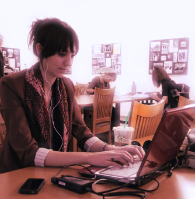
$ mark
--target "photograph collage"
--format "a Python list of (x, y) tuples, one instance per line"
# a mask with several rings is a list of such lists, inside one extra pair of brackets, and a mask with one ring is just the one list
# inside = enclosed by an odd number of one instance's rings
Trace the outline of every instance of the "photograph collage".
[(16, 48), (10, 48), (2, 47), (2, 53), (4, 58), (5, 66), (5, 72), (8, 71), (12, 72), (16, 72), (20, 71), (20, 50)]
[(168, 74), (173, 75), (173, 74), (178, 75), (182, 75), (187, 74), (188, 63), (189, 43), (189, 38), (176, 38), (178, 39), (174, 39), (154, 40), (150, 41), (149, 58), (149, 74), (151, 74), (155, 66), (159, 66), (164, 68)]
[(121, 44), (119, 43), (115, 43), (111, 44), (97, 44), (92, 46), (92, 74), (96, 74), (100, 73), (97, 71), (104, 67), (108, 67), (113, 69), (116, 71), (117, 75), (120, 75), (121, 73)]

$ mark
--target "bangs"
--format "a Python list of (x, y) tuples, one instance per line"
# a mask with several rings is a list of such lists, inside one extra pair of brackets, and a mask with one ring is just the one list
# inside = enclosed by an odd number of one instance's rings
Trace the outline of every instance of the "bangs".
[(62, 26), (61, 25), (59, 26), (55, 24), (47, 33), (47, 35), (44, 40), (45, 40), (42, 45), (43, 46), (42, 55), (43, 58), (48, 58), (46, 57), (52, 56), (59, 52), (67, 52), (67, 51), (70, 46), (70, 51), (76, 55), (78, 52), (79, 48), (79, 44), (78, 37), (75, 31), (68, 25), (67, 24)]
[(67, 52), (67, 51), (70, 46), (70, 51), (73, 53), (77, 54), (78, 52), (78, 39), (76, 35), (75, 36), (74, 32), (69, 29), (66, 29), (65, 31), (61, 33), (61, 34), (58, 38), (56, 42), (56, 53), (59, 52)]

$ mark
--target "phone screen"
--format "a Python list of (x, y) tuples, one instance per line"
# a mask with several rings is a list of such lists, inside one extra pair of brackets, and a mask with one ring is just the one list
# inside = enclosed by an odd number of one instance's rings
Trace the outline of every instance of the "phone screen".
[(19, 193), (34, 194), (38, 193), (42, 186), (44, 185), (45, 181), (44, 179), (34, 178), (30, 178), (26, 180), (24, 184), (23, 184), (19, 190)]

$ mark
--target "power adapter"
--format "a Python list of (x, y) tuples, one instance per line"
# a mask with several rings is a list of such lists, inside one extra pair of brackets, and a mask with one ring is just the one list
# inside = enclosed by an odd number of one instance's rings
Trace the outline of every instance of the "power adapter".
[(69, 190), (80, 194), (88, 192), (86, 190), (86, 188), (92, 188), (92, 183), (94, 183), (90, 181), (85, 179), (72, 176), (66, 175), (62, 175), (61, 177), (57, 178), (58, 177), (53, 177), (52, 176), (51, 181), (53, 184), (57, 184), (58, 186)]

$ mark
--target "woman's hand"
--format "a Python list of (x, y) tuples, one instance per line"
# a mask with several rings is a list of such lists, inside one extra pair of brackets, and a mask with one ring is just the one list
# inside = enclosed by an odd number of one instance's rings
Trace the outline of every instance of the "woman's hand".
[(133, 154), (137, 154), (140, 159), (141, 160), (142, 160), (145, 154), (145, 153), (142, 147), (138, 146), (132, 145), (121, 146), (107, 145), (105, 149), (107, 151), (93, 153), (89, 153), (88, 157), (88, 161), (90, 165), (101, 166), (115, 166), (120, 168), (124, 165), (133, 164), (134, 162)]
[(144, 157), (145, 156), (145, 152), (141, 146), (133, 145), (118, 146), (112, 145), (107, 145), (105, 149), (105, 150), (109, 150), (110, 152), (110, 150), (117, 151), (125, 151), (131, 154), (137, 154), (141, 161)]
[(155, 92), (151, 92), (153, 93), (150, 93), (150, 97), (158, 102), (159, 101), (161, 100), (157, 95)]
[(134, 162), (132, 155), (126, 151), (121, 150), (117, 150), (115, 151), (107, 151), (91, 153), (88, 154), (87, 159), (88, 164), (96, 166), (101, 166), (105, 167), (110, 166), (114, 166), (120, 168), (125, 165), (128, 166), (130, 162), (132, 165)]

